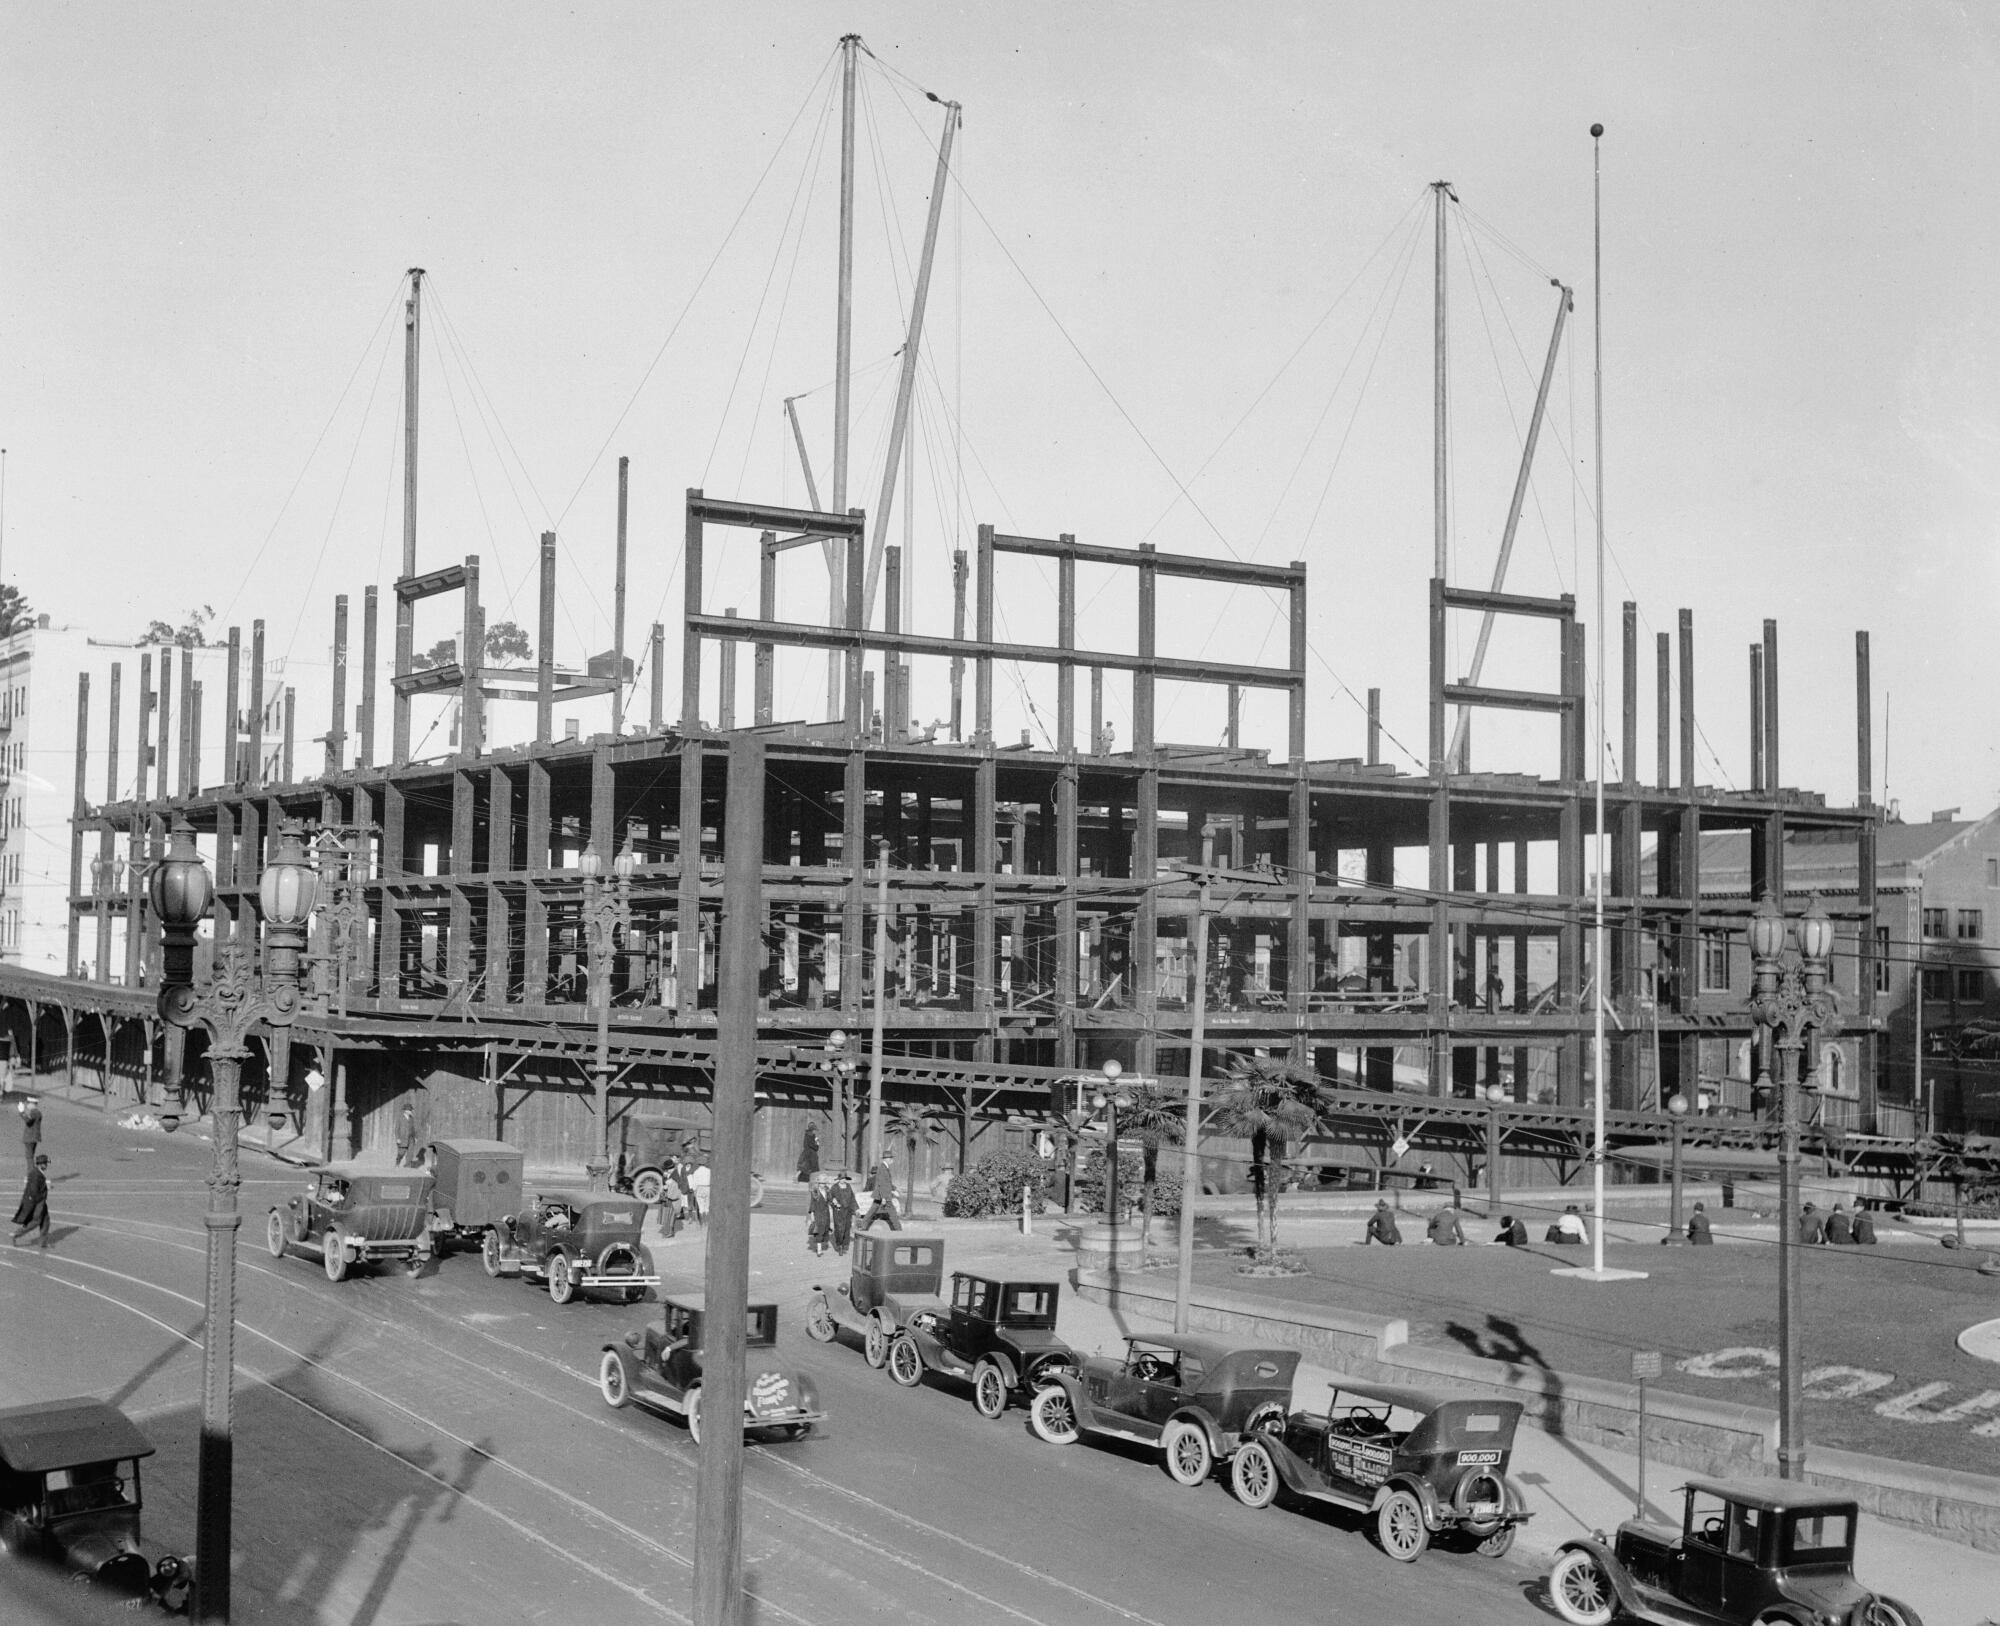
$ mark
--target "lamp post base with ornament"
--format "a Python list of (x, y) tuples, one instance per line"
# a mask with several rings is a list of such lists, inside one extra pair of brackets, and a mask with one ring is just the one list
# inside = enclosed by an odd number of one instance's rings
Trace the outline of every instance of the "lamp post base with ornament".
[(189, 827), (178, 824), (149, 884), (150, 901), (163, 929), (163, 981), (158, 1007), (163, 1020), (179, 1029), (201, 1027), (207, 1034), (212, 1087), (213, 1162), (204, 1221), (207, 1242), (204, 1311), (202, 1418), (197, 1461), (195, 1582), (190, 1613), (198, 1622), (227, 1622), (230, 1617), (231, 1502), (233, 1477), (233, 1389), (236, 1231), (240, 1228), (238, 1138), (241, 1116), (240, 1079), (251, 1029), (261, 1023), (277, 1038), (285, 1038), (297, 1011), (299, 962), (317, 883), (296, 820), (279, 825), (274, 852), (260, 880), (259, 899), (264, 931), (262, 976), (256, 964), (256, 940), (234, 934), (216, 944), (214, 981), (203, 991), (192, 986), (194, 934), (214, 898), (213, 885)]

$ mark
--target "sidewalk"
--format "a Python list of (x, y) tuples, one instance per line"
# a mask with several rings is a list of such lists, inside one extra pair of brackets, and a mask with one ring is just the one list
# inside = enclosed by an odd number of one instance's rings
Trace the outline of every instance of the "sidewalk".
[[(1635, 1455), (1552, 1436), (1526, 1425), (1517, 1437), (1511, 1471), (1524, 1485), (1534, 1516), (1520, 1533), (1512, 1559), (1532, 1570), (1545, 1571), (1556, 1548), (1573, 1537), (1611, 1529), (1634, 1514), (1639, 1465)], [(2000, 1609), (2000, 1554), (1985, 1553), (1863, 1514), (1856, 1571), (1865, 1584), (1910, 1603), (1930, 1626), (1978, 1626)], [(909, 1228), (945, 1236), (947, 1270), (969, 1267), (1067, 1278), (1074, 1262), (1074, 1223), (1057, 1214), (1037, 1216), (1033, 1235), (1021, 1235), (1018, 1220), (936, 1220), (934, 1209), (922, 1202)], [(811, 1286), (844, 1280), (847, 1262), (830, 1255), (817, 1259), (805, 1252), (802, 1223), (796, 1216), (753, 1215), (752, 1293), (777, 1298), (787, 1316)], [(1159, 1330), (1071, 1292), (1064, 1295), (1058, 1326), (1080, 1353), (1113, 1353), (1130, 1331)], [(1675, 1523), (1679, 1513), (1668, 1508), (1687, 1471), (1655, 1461), (1646, 1467), (1649, 1516)], [(700, 1269), (698, 1229), (664, 1245), (659, 1264), (669, 1278)], [(1338, 1373), (1302, 1361), (1295, 1380), (1295, 1404), (1302, 1407), (1318, 1402)], [(1173, 1234), (1163, 1225), (1156, 1233), (1170, 1249)]]

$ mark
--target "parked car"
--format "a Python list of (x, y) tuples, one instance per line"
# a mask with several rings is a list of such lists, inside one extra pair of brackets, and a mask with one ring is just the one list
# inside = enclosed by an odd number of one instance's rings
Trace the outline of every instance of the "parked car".
[(1522, 1406), (1516, 1401), (1448, 1397), (1407, 1389), (1343, 1381), (1334, 1385), (1326, 1411), (1295, 1411), (1278, 1427), (1264, 1429), (1250, 1437), (1231, 1463), (1231, 1483), (1237, 1497), (1250, 1507), (1266, 1507), (1283, 1491), (1301, 1499), (1374, 1516), (1379, 1543), (1390, 1556), (1409, 1563), (1421, 1555), (1437, 1532), (1459, 1532), (1482, 1556), (1499, 1557), (1511, 1548), (1518, 1526), (1529, 1517), (1519, 1487), (1506, 1473)]
[(523, 1151), (500, 1141), (468, 1138), (435, 1140), (426, 1147), (426, 1159), (433, 1176), (432, 1209), (433, 1250), (441, 1256), (457, 1246), (481, 1247), (492, 1226), (519, 1208), (523, 1186)]
[(521, 1275), (545, 1283), (552, 1302), (565, 1305), (581, 1290), (613, 1292), (631, 1304), (661, 1284), (650, 1251), (639, 1243), (646, 1206), (633, 1198), (566, 1190), (538, 1192), (529, 1208), (497, 1220), (484, 1236), (481, 1258), (488, 1276)]
[(867, 1363), (878, 1370), (886, 1364), (890, 1345), (898, 1332), (920, 1314), (943, 1315), (946, 1309), (940, 1295), (943, 1273), (944, 1243), (941, 1238), (916, 1236), (903, 1232), (867, 1231), (853, 1236), (850, 1281), (834, 1289), (816, 1285), (806, 1311), (806, 1332), (818, 1342), (832, 1342), (842, 1327), (861, 1337)]
[(1048, 1444), (1070, 1444), (1088, 1432), (1160, 1447), (1169, 1475), (1185, 1486), (1201, 1485), (1217, 1464), (1231, 1461), (1246, 1438), (1282, 1426), (1300, 1353), (1296, 1350), (1235, 1347), (1216, 1339), (1194, 1335), (1162, 1334), (1130, 1337), (1123, 1356), (1093, 1356), (1083, 1361), (1080, 1373), (1060, 1372), (1034, 1395), (1030, 1408), (1031, 1429)]
[[(705, 1106), (689, 1104), (680, 1107), (627, 1115), (618, 1122), (619, 1146), (614, 1159), (613, 1189), (632, 1194), (648, 1204), (657, 1203), (672, 1190), (671, 1170), (677, 1161), (685, 1166), (695, 1198), (706, 1212), (713, 1113)], [(760, 1206), (764, 1197), (762, 1175), (751, 1173), (751, 1208)]]
[(174, 1612), (184, 1607), (192, 1577), (192, 1561), (172, 1554), (150, 1564), (141, 1548), (141, 1461), (155, 1450), (140, 1430), (117, 1407), (88, 1397), (36, 1403), (0, 1410), (0, 1552), (53, 1565), (96, 1590), (135, 1601), (150, 1596)]
[(1000, 1419), (1012, 1399), (1031, 1400), (1035, 1392), (1062, 1372), (1076, 1373), (1080, 1359), (1055, 1332), (1059, 1283), (1012, 1280), (955, 1272), (948, 1311), (919, 1310), (890, 1344), (886, 1365), (893, 1380), (906, 1388), (918, 1385), (927, 1369), (969, 1381), (976, 1410), (989, 1419)]
[[(699, 1442), (706, 1315), (703, 1293), (679, 1293), (667, 1296), (661, 1323), (627, 1333), (621, 1342), (604, 1345), (600, 1368), (600, 1391), (608, 1406), (623, 1408), (636, 1398), (682, 1416), (694, 1441)], [(773, 1431), (791, 1439), (805, 1435), (824, 1418), (811, 1377), (779, 1366), (773, 1353), (777, 1337), (777, 1304), (755, 1301), (748, 1306), (744, 1429)]]
[(427, 1170), (364, 1168), (351, 1164), (331, 1164), (313, 1172), (308, 1190), (271, 1209), (267, 1221), (267, 1247), (273, 1258), (282, 1258), (292, 1246), (319, 1249), (329, 1281), (340, 1282), (354, 1264), (399, 1259), (413, 1276), (431, 1256), (431, 1175)]
[(1914, 1609), (1862, 1586), (1851, 1573), (1859, 1511), (1856, 1502), (1798, 1482), (1771, 1479), (1699, 1480), (1686, 1483), (1680, 1528), (1627, 1519), (1610, 1540), (1599, 1534), (1565, 1543), (1549, 1576), (1548, 1589), (1558, 1614), (1574, 1626), (1603, 1626), (1617, 1617), (1687, 1626), (1788, 1623), (1792, 1626), (1922, 1626)]

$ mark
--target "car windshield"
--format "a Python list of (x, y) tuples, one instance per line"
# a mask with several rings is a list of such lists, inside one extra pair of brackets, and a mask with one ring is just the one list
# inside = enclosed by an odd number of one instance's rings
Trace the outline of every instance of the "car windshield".
[(1826, 1563), (1843, 1561), (1850, 1554), (1853, 1537), (1853, 1521), (1847, 1510), (1799, 1512), (1792, 1517), (1788, 1528), (1786, 1561), (1797, 1563)]

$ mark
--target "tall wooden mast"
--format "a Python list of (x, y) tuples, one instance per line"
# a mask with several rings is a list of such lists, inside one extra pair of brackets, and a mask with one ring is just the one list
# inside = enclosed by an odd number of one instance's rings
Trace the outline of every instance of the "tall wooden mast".
[[(841, 39), (843, 86), (836, 350), (834, 454), (830, 511), (844, 514), (847, 498), (850, 422), (855, 143), (855, 91), (859, 35), (849, 34)], [(828, 651), (828, 715), (836, 719), (844, 714), (841, 687), (843, 653), (836, 649)], [(844, 625), (846, 610), (843, 591), (844, 565), (829, 561), (829, 625)]]
[[(422, 267), (409, 269), (410, 292), (406, 303), (404, 498), (403, 544), (401, 577), (407, 579), (416, 575), (419, 423), (419, 371)], [(401, 594), (397, 595), (395, 669), (400, 674), (411, 671), (414, 652), (414, 601)], [(398, 686), (394, 697), (392, 761), (400, 766), (410, 760), (410, 695)], [(474, 658), (468, 650), (465, 657), (469, 663)]]

